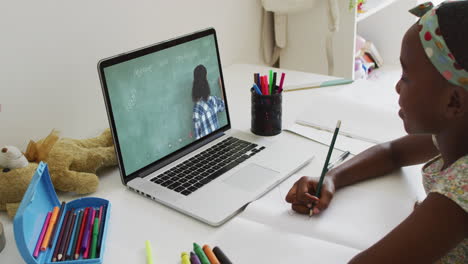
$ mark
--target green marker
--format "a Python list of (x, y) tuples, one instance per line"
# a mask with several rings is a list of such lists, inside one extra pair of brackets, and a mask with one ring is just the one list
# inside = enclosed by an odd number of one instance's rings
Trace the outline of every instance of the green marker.
[(97, 240), (99, 232), (99, 219), (97, 216), (94, 221), (92, 237), (91, 251), (90, 258), (92, 259), (96, 258), (96, 252)]
[(272, 93), (272, 91), (273, 87), (272, 89), (273, 77), (273, 72), (271, 69), (269, 72), (269, 92), (270, 96)]
[(199, 258), (202, 264), (211, 264), (209, 260), (203, 250), (197, 243), (193, 243), (193, 245), (194, 251)]

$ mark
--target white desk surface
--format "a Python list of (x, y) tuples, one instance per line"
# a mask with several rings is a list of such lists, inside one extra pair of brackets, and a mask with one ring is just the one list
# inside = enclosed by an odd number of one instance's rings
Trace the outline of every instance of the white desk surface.
[[(328, 147), (284, 131), (280, 135), (269, 138), (274, 141), (284, 138), (301, 141), (316, 156), (311, 163), (260, 199), (251, 203), (244, 211), (220, 227), (212, 227), (184, 215), (126, 189), (121, 183), (119, 174), (116, 168), (101, 172), (99, 190), (91, 195), (108, 199), (112, 205), (104, 259), (104, 263), (145, 263), (145, 240), (151, 240), (155, 263), (180, 263), (180, 252), (192, 250), (192, 243), (208, 244), (212, 247), (220, 246), (234, 263), (298, 263), (313, 259), (316, 263), (344, 263), (356, 254), (378, 240), (400, 222), (411, 212), (415, 200), (424, 198), (421, 185), (419, 167), (410, 167), (390, 175), (351, 186), (337, 192), (331, 206), (319, 216), (311, 218), (293, 213), (284, 201), (284, 197), (294, 181), (303, 175), (316, 176), (321, 169)], [(226, 68), (224, 73), (231, 118), (234, 127), (248, 132), (250, 127), (250, 97), (249, 88), (253, 79), (252, 74), (259, 71), (265, 74), (270, 68), (259, 66), (237, 64)], [(353, 94), (352, 89), (369, 98), (359, 99), (367, 102), (385, 104), (391, 107), (393, 98), (375, 99), (376, 91), (365, 93), (366, 86), (358, 82), (350, 85), (291, 92), (283, 94), (283, 126), (291, 124), (307, 102), (308, 96), (316, 96), (322, 93), (334, 93), (348, 96)], [(5, 229), (7, 244), (4, 251), (0, 253), (0, 263), (23, 263), (14, 241), (12, 221), (6, 217), (6, 213), (1, 212), (0, 217)], [(290, 81), (299, 82), (303, 79), (313, 79), (314, 75), (310, 74), (285, 71)], [(68, 201), (78, 198), (59, 192), (59, 199)]]

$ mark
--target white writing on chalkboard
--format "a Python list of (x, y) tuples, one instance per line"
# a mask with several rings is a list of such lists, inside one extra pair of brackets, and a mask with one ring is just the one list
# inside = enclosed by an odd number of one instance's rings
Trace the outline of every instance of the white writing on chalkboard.
[(133, 109), (136, 104), (136, 89), (134, 88), (130, 91), (131, 93), (130, 98), (127, 104), (127, 110), (128, 112), (132, 110), (133, 110)]
[(144, 74), (148, 72), (152, 72), (152, 65), (147, 66), (143, 67), (136, 69), (135, 68), (134, 74), (139, 78)]
[(188, 52), (184, 55), (180, 55), (176, 56), (176, 63), (180, 63), (185, 62), (188, 60), (193, 59), (193, 58), (198, 56), (200, 54), (195, 50), (190, 50), (192, 51)]

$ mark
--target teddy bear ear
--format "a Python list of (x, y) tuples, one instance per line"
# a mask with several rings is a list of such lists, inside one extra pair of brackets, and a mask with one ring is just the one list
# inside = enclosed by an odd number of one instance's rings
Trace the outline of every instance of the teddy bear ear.
[(55, 130), (52, 130), (50, 134), (45, 138), (38, 141), (37, 143), (31, 140), (28, 145), (27, 148), (26, 152), (24, 154), (28, 161), (33, 162), (45, 161), (47, 159), (48, 155), (52, 148), (58, 140), (59, 138), (59, 132)]
[(25, 153), (24, 154), (24, 155), (29, 162), (36, 162), (37, 160), (37, 152), (38, 154), (37, 147), (37, 143), (31, 140), (30, 141), (28, 145)]
[(42, 161), (46, 160), (49, 154), (49, 153), (59, 138), (59, 132), (55, 129), (51, 131), (51, 132), (47, 137), (42, 140), (41, 141), (37, 148), (37, 157), (38, 161)]

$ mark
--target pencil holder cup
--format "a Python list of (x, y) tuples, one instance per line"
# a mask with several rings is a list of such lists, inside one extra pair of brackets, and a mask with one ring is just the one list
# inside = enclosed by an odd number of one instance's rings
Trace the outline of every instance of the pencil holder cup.
[(251, 89), (251, 129), (252, 133), (262, 136), (272, 136), (281, 133), (282, 129), (282, 93), (275, 93), (271, 95), (261, 95), (257, 93), (254, 89)]

